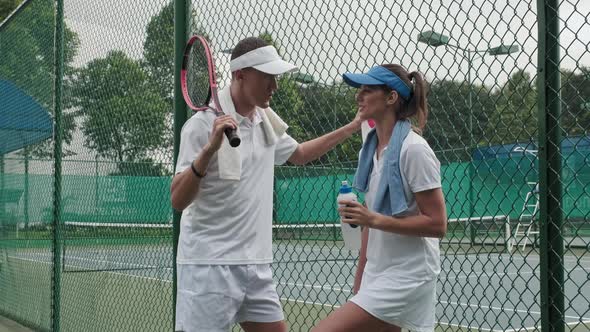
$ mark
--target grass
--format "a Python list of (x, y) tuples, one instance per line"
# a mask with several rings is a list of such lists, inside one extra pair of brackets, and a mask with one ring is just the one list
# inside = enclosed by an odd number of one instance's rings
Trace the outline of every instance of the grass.
[[(62, 331), (114, 332), (119, 331), (172, 331), (172, 284), (168, 281), (114, 272), (61, 273), (60, 304), (61, 308), (60, 323)], [(52, 277), (51, 264), (8, 257), (6, 262), (0, 267), (0, 310), (23, 320), (25, 324), (48, 330), (51, 324), (52, 296)]]

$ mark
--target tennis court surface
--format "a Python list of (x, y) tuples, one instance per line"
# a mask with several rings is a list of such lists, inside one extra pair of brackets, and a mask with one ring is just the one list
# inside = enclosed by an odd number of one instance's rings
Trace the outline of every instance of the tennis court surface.
[[(67, 310), (63, 314), (63, 325), (81, 319), (102, 322), (92, 327), (102, 331), (121, 330), (123, 325), (133, 329), (144, 324), (151, 329), (161, 325), (161, 330), (166, 330), (172, 308), (162, 308), (162, 300), (172, 301), (173, 257), (169, 225), (140, 225), (65, 223), (61, 255), (63, 284), (62, 303)], [(473, 237), (466, 235), (467, 230), (474, 231), (463, 221), (449, 222), (449, 236), (441, 242), (442, 269), (438, 283), (437, 319), (440, 331), (533, 331), (540, 325), (540, 260), (538, 251), (530, 246), (525, 251), (513, 249), (508, 253), (505, 220), (498, 218), (494, 222), (479, 223)], [(339, 225), (323, 224), (319, 225), (274, 225), (274, 275), (287, 318), (293, 331), (306, 331), (320, 319), (352, 297), (351, 291), (358, 255), (344, 248), (339, 238)], [(3, 262), (0, 268), (0, 277), (14, 285), (14, 289), (2, 289), (3, 295), (19, 297), (36, 296), (38, 291), (48, 292), (53, 258), (45, 240), (37, 238), (42, 232), (28, 233), (21, 230), (13, 248), (5, 248)], [(565, 258), (565, 295), (570, 301), (565, 314), (567, 327), (580, 328), (590, 326), (590, 316), (587, 312), (585, 294), (590, 294), (590, 285), (587, 281), (590, 260), (585, 249), (570, 250)], [(109, 315), (109, 320), (99, 319), (103, 315)]]

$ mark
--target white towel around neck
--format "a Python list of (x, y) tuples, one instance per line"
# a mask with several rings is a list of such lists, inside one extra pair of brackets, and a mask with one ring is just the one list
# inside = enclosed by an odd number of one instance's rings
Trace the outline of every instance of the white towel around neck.
[[(241, 176), (241, 159), (239, 147), (231, 147), (226, 136), (224, 135), (221, 147), (218, 151), (218, 160), (219, 174), (221, 179), (234, 180), (239, 181)], [(276, 144), (277, 139), (286, 132), (288, 126), (270, 107), (265, 109), (257, 108), (257, 112), (261, 116), (266, 145), (271, 145)], [(230, 88), (227, 87), (218, 92), (219, 100), (223, 112), (236, 118), (236, 112), (234, 104), (231, 97)], [(238, 128), (238, 136), (240, 133)]]

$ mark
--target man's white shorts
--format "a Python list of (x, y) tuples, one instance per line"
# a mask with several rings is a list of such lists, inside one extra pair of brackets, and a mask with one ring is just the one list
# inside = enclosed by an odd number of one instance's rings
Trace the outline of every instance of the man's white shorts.
[(427, 280), (412, 280), (384, 274), (373, 276), (364, 272), (359, 292), (350, 300), (375, 317), (381, 320), (408, 330), (419, 332), (429, 332), (434, 331), (435, 315), (436, 289), (437, 279)]
[(177, 264), (177, 275), (176, 331), (193, 332), (197, 331), (210, 332), (227, 332), (235, 323), (244, 322), (273, 322), (285, 320), (276, 289), (273, 283), (270, 264), (238, 265), (187, 265)]

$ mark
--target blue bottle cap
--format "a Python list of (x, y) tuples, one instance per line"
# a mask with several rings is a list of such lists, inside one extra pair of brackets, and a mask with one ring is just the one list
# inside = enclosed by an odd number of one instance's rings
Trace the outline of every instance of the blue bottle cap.
[(342, 181), (342, 184), (339, 191), (341, 194), (350, 193), (352, 192), (352, 186), (351, 188), (348, 184), (348, 181)]

